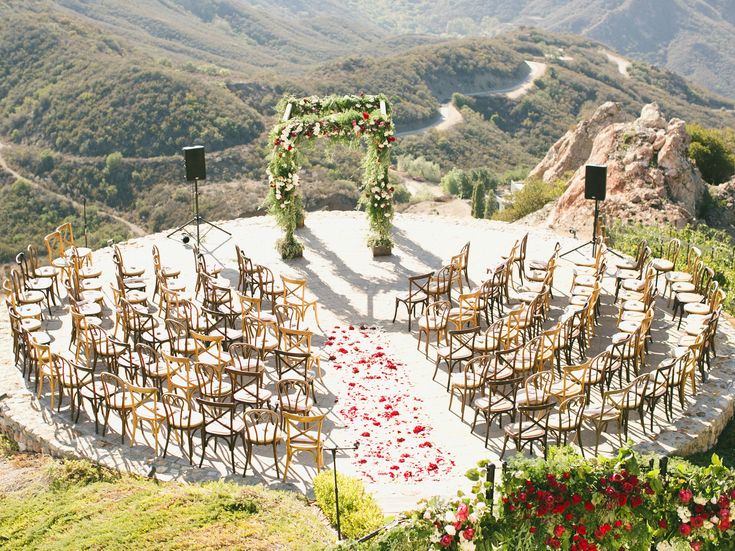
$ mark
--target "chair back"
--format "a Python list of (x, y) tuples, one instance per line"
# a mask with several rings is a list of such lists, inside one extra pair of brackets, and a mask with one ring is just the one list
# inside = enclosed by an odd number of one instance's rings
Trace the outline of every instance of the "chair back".
[(129, 383), (113, 373), (107, 372), (101, 372), (100, 379), (106, 404), (114, 409), (122, 409), (126, 407), (130, 407), (132, 404), (129, 397)]
[(247, 440), (251, 442), (264, 443), (274, 442), (277, 438), (280, 421), (278, 414), (274, 411), (269, 409), (250, 409), (245, 412), (244, 417), (246, 436)]
[(216, 425), (220, 431), (223, 428), (230, 430), (230, 436), (235, 435), (235, 425), (234, 421), (237, 404), (233, 402), (216, 401), (198, 397), (196, 401), (203, 416), (204, 420), (204, 431), (209, 426)]
[(71, 222), (67, 222), (55, 228), (59, 235), (63, 245), (65, 249), (76, 246), (73, 234), (73, 230)]
[(325, 415), (300, 415), (284, 412), (283, 417), (286, 430), (286, 440), (288, 448), (301, 451), (308, 450), (321, 451), (323, 444), (322, 440), (323, 438), (322, 431)]
[(201, 396), (211, 400), (223, 400), (225, 396), (229, 395), (231, 391), (231, 386), (225, 384), (222, 368), (208, 364), (196, 362), (194, 368), (197, 384)]
[(306, 412), (310, 411), (312, 402), (309, 385), (304, 379), (281, 379), (276, 384), (279, 406), (281, 412)]
[(278, 326), (282, 328), (286, 327), (295, 329), (299, 329), (300, 325), (302, 321), (300, 311), (296, 306), (289, 304), (277, 304), (273, 310), (277, 320)]
[(429, 287), (435, 272), (430, 272), (425, 274), (409, 277), (409, 300), (413, 299), (423, 294), (428, 296)]
[(478, 333), (478, 327), (448, 331), (450, 353), (450, 357), (454, 357), (462, 355), (466, 353), (471, 357), (472, 357), (475, 344), (475, 340)]
[(276, 367), (276, 371), (279, 379), (288, 378), (295, 378), (308, 380), (311, 361), (311, 354), (302, 352), (286, 351), (277, 348), (274, 352)]
[(58, 231), (47, 234), (44, 238), (44, 243), (48, 256), (49, 264), (53, 264), (53, 261), (58, 258), (64, 258), (65, 247), (61, 235)]
[(242, 373), (261, 373), (265, 370), (261, 362), (261, 358), (256, 349), (252, 346), (246, 343), (238, 342), (230, 345), (228, 349), (228, 353), (232, 359), (232, 369)]
[(161, 400), (169, 422), (178, 427), (188, 430), (199, 425), (193, 423), (194, 418), (191, 414), (192, 411), (195, 411), (193, 407), (194, 404), (189, 402), (187, 398), (171, 393), (162, 393)]
[(586, 399), (584, 395), (578, 395), (566, 399), (561, 402), (558, 409), (552, 413), (552, 420), (556, 420), (555, 426), (564, 427), (570, 430), (575, 430), (580, 428), (582, 424), (584, 410), (586, 403)]
[(306, 279), (298, 278), (292, 278), (281, 274), (281, 278), (283, 287), (283, 302), (286, 304), (294, 304), (299, 305), (304, 303), (306, 299)]

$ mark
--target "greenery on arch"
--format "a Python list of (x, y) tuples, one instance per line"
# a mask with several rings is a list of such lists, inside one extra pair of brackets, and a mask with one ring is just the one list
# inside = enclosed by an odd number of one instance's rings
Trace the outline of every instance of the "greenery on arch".
[(390, 104), (384, 95), (335, 95), (324, 97), (284, 97), (278, 104), (277, 112), (284, 114), (281, 121), (275, 125), (270, 134), (273, 149), (268, 168), (269, 185), (268, 204), (284, 234), (277, 247), (283, 258), (293, 258), (301, 255), (303, 247), (293, 234), (304, 215), (298, 173), (302, 163), (304, 149), (313, 139), (321, 137), (356, 148), (364, 141), (367, 147), (363, 162), (364, 172), (360, 204), (366, 211), (370, 225), (369, 246), (392, 246), (393, 190), (388, 179), (391, 147), (395, 139)]

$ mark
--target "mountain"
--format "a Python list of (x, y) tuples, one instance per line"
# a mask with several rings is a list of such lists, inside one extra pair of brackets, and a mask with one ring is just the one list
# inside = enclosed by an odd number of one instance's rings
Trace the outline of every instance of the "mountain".
[(385, 28), (392, 31), (458, 35), (478, 34), (491, 36), (522, 25), (537, 27), (556, 32), (572, 33), (592, 38), (629, 57), (667, 68), (719, 94), (735, 98), (735, 68), (731, 62), (735, 57), (735, 3), (729, 0), (462, 0), (455, 2), (444, 0), (424, 0), (409, 2), (382, 0), (349, 0), (354, 7), (367, 13)]
[[(394, 154), (428, 158), (442, 169), (485, 167), (498, 171), (533, 166), (566, 131), (606, 101), (617, 101), (625, 113), (636, 115), (646, 103), (657, 102), (667, 117), (678, 117), (707, 126), (735, 125), (734, 103), (701, 90), (677, 74), (637, 61), (624, 70), (604, 53), (602, 44), (585, 38), (524, 28), (489, 38), (455, 38), (406, 33), (353, 3), (329, 1), (318, 5), (294, 0), (257, 1), (225, 0), (132, 0), (123, 4), (109, 0), (32, 0), (17, 2), (0, 1), (0, 144), (0, 157), (16, 172), (0, 174), (0, 194), (16, 205), (32, 195), (44, 204), (36, 226), (21, 223), (34, 213), (10, 209), (13, 232), (2, 245), (0, 260), (8, 260), (13, 250), (54, 226), (59, 218), (79, 217), (82, 198), (100, 212), (95, 238), (169, 228), (189, 217), (190, 194), (183, 182), (180, 147), (202, 142), (207, 148), (208, 181), (203, 183), (202, 206), (211, 217), (234, 217), (261, 213), (268, 148), (267, 133), (275, 119), (274, 107), (283, 94), (387, 93), (399, 130), (422, 130), (398, 140)], [(315, 145), (304, 157), (303, 175), (309, 208), (353, 208), (361, 176), (361, 150)], [(440, 106), (451, 100), (457, 113), (455, 125), (444, 131), (424, 130), (439, 117)], [(33, 185), (12, 187), (18, 173)], [(54, 205), (64, 203), (57, 217), (50, 216)], [(434, 7), (425, 13), (427, 26), (432, 20)], [(530, 78), (530, 66), (543, 69)], [(512, 97), (496, 90), (516, 89)]]

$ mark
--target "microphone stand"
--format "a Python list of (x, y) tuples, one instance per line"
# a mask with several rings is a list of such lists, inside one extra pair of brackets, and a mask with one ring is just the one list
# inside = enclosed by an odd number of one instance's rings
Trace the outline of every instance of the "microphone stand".
[(338, 541), (342, 540), (340, 517), (339, 498), (337, 478), (337, 466), (336, 459), (338, 451), (353, 451), (359, 448), (359, 442), (355, 442), (354, 446), (348, 447), (337, 447), (327, 448), (328, 451), (331, 451), (333, 461), (334, 483), (335, 504), (336, 514), (336, 525), (338, 536)]

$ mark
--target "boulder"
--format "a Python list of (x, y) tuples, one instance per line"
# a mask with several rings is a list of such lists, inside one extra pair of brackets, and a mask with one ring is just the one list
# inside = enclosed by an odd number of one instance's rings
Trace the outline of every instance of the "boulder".
[(600, 210), (608, 224), (617, 221), (652, 224), (665, 223), (680, 227), (692, 220), (706, 187), (698, 170), (688, 158), (689, 137), (683, 121), (676, 119), (667, 122), (656, 104), (645, 105), (638, 120), (624, 122), (620, 105), (608, 102), (599, 108), (590, 120), (581, 122), (558, 141), (530, 174), (550, 182), (573, 170), (566, 190), (548, 214), (545, 224), (564, 232), (574, 227), (584, 237), (591, 237), (594, 203), (584, 198), (584, 165), (589, 164), (603, 164), (608, 166), (607, 197), (600, 205)]

